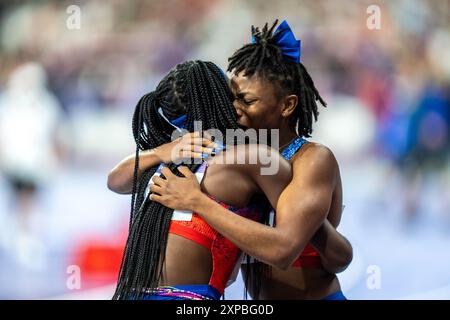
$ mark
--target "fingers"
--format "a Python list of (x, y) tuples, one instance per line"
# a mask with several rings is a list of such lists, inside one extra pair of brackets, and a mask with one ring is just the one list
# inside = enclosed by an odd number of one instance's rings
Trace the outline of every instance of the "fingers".
[(214, 153), (214, 148), (210, 147), (204, 147), (200, 145), (195, 145), (193, 144), (187, 147), (188, 148), (183, 148), (184, 151), (192, 151), (198, 153), (203, 153), (210, 154)]
[(159, 195), (162, 195), (163, 188), (158, 185), (154, 184), (152, 185), (151, 185), (150, 189), (151, 193), (155, 193)]
[(152, 179), (153, 184), (160, 186), (164, 186), (167, 181), (159, 176), (154, 176)]
[(212, 141), (205, 138), (194, 138), (189, 140), (187, 139), (183, 140), (183, 148), (184, 146), (187, 150), (189, 146), (194, 147), (201, 147), (213, 149), (218, 148), (218, 145)]
[[(209, 145), (207, 146), (211, 147), (211, 146), (215, 149), (222, 150), (223, 148), (221, 142), (216, 139), (213, 139), (213, 137), (208, 131), (204, 131), (204, 137), (209, 143)], [(215, 136), (214, 138), (216, 138)]]
[[(201, 136), (201, 132), (192, 132), (184, 135), (181, 140), (178, 141), (177, 146), (173, 150), (172, 157), (172, 161), (176, 163), (179, 161), (186, 163), (186, 160), (193, 159), (202, 159), (206, 158), (210, 156), (215, 156), (222, 148), (216, 143), (207, 138)], [(207, 132), (203, 133), (207, 135)], [(209, 134), (208, 137), (212, 137)]]
[[(162, 188), (167, 182), (167, 180), (162, 178), (158, 176), (156, 176), (152, 178), (153, 183), (153, 187), (155, 184), (157, 188), (160, 188), (157, 190), (161, 190), (161, 186)], [(180, 166), (176, 169), (180, 172), (186, 177), (189, 177), (194, 175), (187, 166)], [(176, 177), (170, 170), (169, 168), (165, 167), (161, 168), (161, 173), (167, 178)]]
[(212, 138), (211, 134), (207, 131), (203, 131), (203, 135), (206, 139), (211, 140), (212, 140)]
[(180, 154), (181, 159), (201, 159), (205, 158), (205, 156), (204, 154), (200, 152), (184, 151)]
[(149, 195), (149, 199), (152, 201), (158, 202), (164, 205), (163, 201), (163, 197), (159, 195), (153, 193)]
[(177, 168), (179, 172), (180, 172), (186, 177), (190, 177), (194, 175), (190, 169), (188, 167), (184, 166), (180, 166)]
[(184, 135), (182, 137), (183, 140), (187, 140), (191, 141), (197, 139), (202, 139), (201, 135), (200, 133), (196, 131), (197, 132), (193, 132), (187, 133)]
[(218, 148), (219, 146), (218, 144), (213, 141), (209, 138), (202, 138), (201, 140), (202, 146), (208, 147), (211, 148)]
[(190, 144), (188, 145), (180, 146), (178, 156), (179, 157), (183, 159), (198, 158), (203, 158), (212, 155), (216, 155), (217, 151), (212, 147), (205, 147), (200, 145)]
[(206, 138), (197, 138), (194, 140), (194, 144), (199, 145), (210, 148), (215, 149), (213, 148), (218, 148), (218, 145), (214, 142)]
[(206, 132), (204, 132), (204, 137), (201, 136), (199, 132), (191, 132), (193, 133), (188, 133), (183, 136), (183, 141), (188, 143), (189, 144), (202, 146), (204, 147), (217, 148), (220, 146), (211, 140), (211, 135), (210, 135)]
[(168, 179), (175, 176), (168, 167), (164, 167), (161, 169), (161, 173)]

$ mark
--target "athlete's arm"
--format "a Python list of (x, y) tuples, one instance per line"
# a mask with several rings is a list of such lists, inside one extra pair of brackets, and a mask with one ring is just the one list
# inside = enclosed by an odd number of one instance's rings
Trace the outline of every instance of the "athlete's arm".
[[(132, 190), (135, 162), (135, 154), (132, 154), (122, 160), (109, 172), (107, 181), (107, 185), (110, 190), (117, 193), (122, 194), (130, 194)], [(158, 155), (155, 149), (150, 149), (152, 150), (141, 151), (139, 155), (139, 160), (138, 177), (147, 169), (157, 165), (161, 162), (161, 158)]]
[(333, 225), (326, 219), (314, 235), (310, 242), (312, 245), (320, 255), (322, 265), (326, 271), (335, 274), (344, 271), (352, 261), (353, 253), (352, 247), (350, 243), (343, 235), (339, 233)]
[(277, 208), (277, 219), (275, 229), (236, 215), (202, 193), (194, 176), (187, 168), (179, 168), (186, 178), (175, 177), (169, 170), (165, 170), (166, 180), (157, 177), (152, 191), (160, 195), (152, 194), (150, 198), (174, 209), (189, 210), (197, 212), (213, 227), (247, 253), (268, 264), (284, 269), (291, 265), (314, 235), (313, 243), (323, 256), (322, 261), (329, 272), (337, 271), (344, 264), (336, 247), (340, 249), (348, 244), (339, 242), (346, 239), (338, 234), (332, 225), (329, 225), (326, 219), (331, 202), (332, 195), (336, 182), (337, 163), (331, 152), (327, 148), (321, 147), (306, 153), (293, 164), (293, 179), (283, 191), (277, 200), (278, 193), (271, 188), (280, 186), (279, 182), (274, 180), (274, 176), (264, 176), (254, 169), (249, 171), (250, 176), (266, 194), (273, 206)]
[[(312, 152), (303, 156), (301, 161), (297, 161), (293, 166), (293, 173), (294, 177), (287, 187), (283, 190), (277, 202), (267, 189), (273, 177), (269, 176), (265, 177), (256, 172), (249, 172), (256, 181), (261, 180), (260, 185), (277, 211), (277, 219), (275, 229), (239, 216), (224, 208), (201, 192), (194, 176), (187, 168), (180, 169), (186, 178), (178, 178), (167, 169), (164, 174), (168, 179), (156, 178), (153, 191), (159, 194), (152, 194), (151, 199), (172, 208), (196, 211), (214, 228), (248, 254), (266, 263), (282, 269), (287, 269), (302, 251), (306, 245), (325, 220), (331, 203), (331, 197), (336, 180), (335, 176), (336, 164), (334, 158), (329, 150), (324, 148), (317, 152)], [(261, 181), (268, 181), (266, 185)], [(187, 194), (185, 190), (191, 190)]]
[[(171, 142), (165, 144), (153, 149), (140, 152), (139, 157), (138, 177), (146, 170), (161, 163), (168, 163), (176, 161), (182, 158), (200, 158), (203, 153), (211, 154), (213, 142), (205, 138), (201, 138), (197, 131), (192, 133), (188, 133), (181, 137)], [(108, 176), (107, 185), (110, 190), (120, 194), (128, 194), (132, 192), (135, 161), (135, 154), (133, 153), (121, 161), (109, 172)]]

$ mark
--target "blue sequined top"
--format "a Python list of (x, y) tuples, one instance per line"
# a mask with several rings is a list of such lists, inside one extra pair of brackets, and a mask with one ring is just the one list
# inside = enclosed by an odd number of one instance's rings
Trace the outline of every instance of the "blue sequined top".
[(281, 153), (281, 154), (286, 160), (290, 161), (291, 159), (295, 154), (302, 146), (304, 144), (309, 141), (306, 140), (302, 137), (298, 137), (292, 141)]

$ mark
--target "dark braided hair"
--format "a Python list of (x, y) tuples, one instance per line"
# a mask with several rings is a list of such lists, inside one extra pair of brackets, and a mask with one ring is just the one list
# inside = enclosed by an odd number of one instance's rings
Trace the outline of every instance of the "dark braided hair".
[[(151, 149), (171, 141), (172, 128), (159, 116), (158, 107), (162, 108), (164, 114), (171, 120), (182, 115), (187, 115), (185, 128), (192, 133), (194, 129), (194, 121), (202, 121), (202, 130), (216, 129), (222, 132), (225, 138), (226, 129), (237, 129), (236, 113), (232, 105), (231, 94), (224, 75), (220, 69), (211, 62), (195, 61), (190, 61), (178, 65), (160, 82), (155, 91), (146, 94), (139, 100), (134, 113), (132, 123), (132, 129), (136, 145), (136, 152), (129, 234), (123, 256), (116, 290), (113, 299), (141, 299), (146, 290), (152, 290), (158, 286), (162, 273), (162, 268), (164, 263), (168, 232), (173, 210), (153, 201), (144, 199), (146, 187), (158, 167), (148, 168), (138, 179), (139, 151)], [(168, 168), (177, 175), (181, 175), (176, 170), (176, 165), (172, 164)], [(189, 168), (194, 171), (198, 168), (199, 164), (190, 164)]]
[[(278, 91), (278, 98), (288, 95), (295, 94), (298, 98), (298, 104), (294, 112), (290, 117), (290, 125), (296, 133), (302, 136), (309, 137), (312, 132), (312, 117), (316, 121), (319, 113), (316, 101), (318, 100), (325, 108), (326, 103), (322, 98), (316, 88), (312, 79), (303, 64), (290, 61), (283, 56), (281, 50), (276, 43), (275, 35), (273, 31), (278, 22), (277, 19), (269, 29), (267, 22), (261, 30), (257, 27), (252, 26), (251, 30), (255, 43), (246, 44), (242, 48), (238, 50), (228, 59), (229, 63), (228, 70), (236, 75), (243, 71), (245, 77), (250, 77), (255, 74), (262, 79), (276, 84)], [(286, 31), (277, 30), (277, 33)]]

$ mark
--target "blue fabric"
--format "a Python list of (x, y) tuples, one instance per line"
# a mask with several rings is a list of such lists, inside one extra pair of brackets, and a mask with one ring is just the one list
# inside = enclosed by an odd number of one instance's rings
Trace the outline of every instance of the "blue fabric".
[(298, 137), (292, 141), (281, 153), (281, 154), (286, 160), (290, 161), (291, 159), (295, 154), (302, 146), (302, 145), (308, 141), (303, 138), (304, 137)]
[(347, 300), (342, 291), (339, 291), (329, 295), (322, 299), (320, 300)]
[[(210, 285), (180, 285), (171, 287), (187, 291), (193, 292), (213, 300), (220, 300), (221, 295), (218, 290)], [(148, 294), (143, 297), (143, 300), (187, 300), (186, 298), (174, 296), (162, 296), (155, 294)]]
[(229, 79), (228, 77), (222, 68), (219, 68), (226, 82), (227, 81), (228, 83)]
[[(301, 50), (301, 40), (297, 40), (286, 20), (284, 20), (277, 28), (274, 33), (274, 37), (275, 43), (281, 50), (282, 54), (286, 57), (287, 60), (298, 63), (300, 62)], [(256, 42), (253, 36), (252, 38), (252, 43)]]
[(183, 115), (175, 119), (171, 120), (170, 119), (170, 124), (171, 123), (177, 127), (182, 128), (184, 128), (186, 117), (187, 119), (187, 115)]

